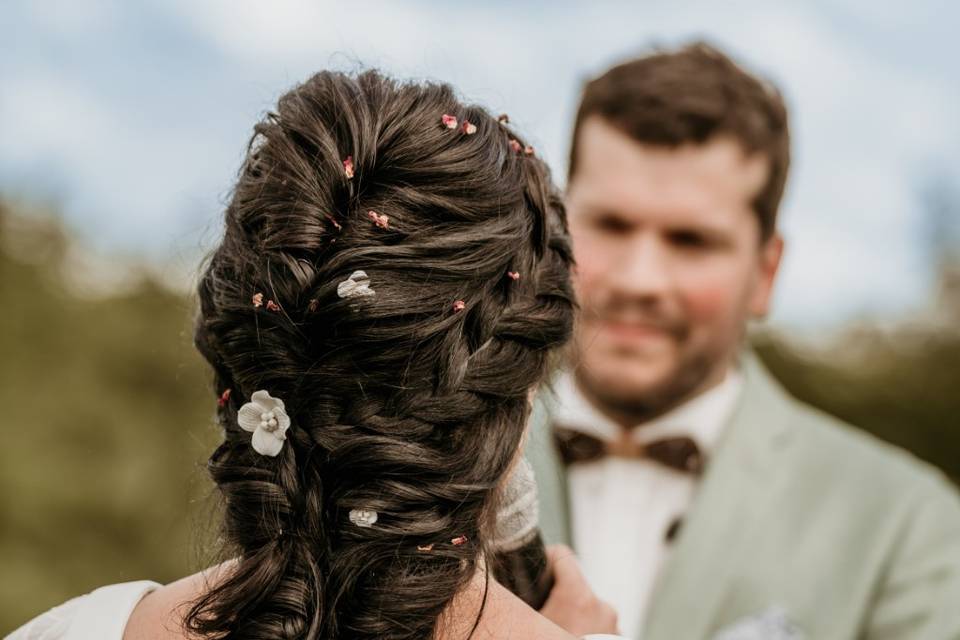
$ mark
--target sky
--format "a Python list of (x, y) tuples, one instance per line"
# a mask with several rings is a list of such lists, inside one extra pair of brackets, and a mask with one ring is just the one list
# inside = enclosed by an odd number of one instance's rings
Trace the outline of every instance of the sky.
[(723, 48), (745, 67), (777, 83), (787, 98), (793, 133), (793, 167), (780, 219), (787, 246), (770, 322), (777, 326), (819, 329), (866, 317), (902, 318), (928, 305), (935, 278), (922, 193), (932, 183), (960, 183), (960, 51), (954, 28), (960, 24), (960, 4), (920, 0), (907, 3), (884, 0), (585, 2), (554, 1), (464, 3), (366, 0), (362, 2), (197, 0), (5, 1), (0, 12), (0, 192), (10, 197), (56, 202), (70, 228), (96, 251), (191, 268), (218, 235), (221, 214), (252, 127), (286, 89), (322, 68), (353, 70), (373, 66), (400, 77), (450, 81), (464, 98), (510, 114), (512, 123), (531, 139), (563, 185), (572, 119), (582, 83), (612, 64), (656, 46), (673, 46), (701, 37)]

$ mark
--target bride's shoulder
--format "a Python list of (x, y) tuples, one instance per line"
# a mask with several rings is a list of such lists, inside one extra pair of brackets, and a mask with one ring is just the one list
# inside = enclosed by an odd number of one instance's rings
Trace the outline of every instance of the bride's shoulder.
[(143, 597), (161, 586), (158, 582), (144, 580), (103, 586), (86, 594), (75, 597), (30, 620), (7, 636), (5, 640), (91, 640), (95, 638), (101, 640), (122, 640), (124, 628), (131, 613)]

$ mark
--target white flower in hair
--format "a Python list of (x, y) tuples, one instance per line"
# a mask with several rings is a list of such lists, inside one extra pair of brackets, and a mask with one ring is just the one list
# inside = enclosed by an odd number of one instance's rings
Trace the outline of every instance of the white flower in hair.
[(377, 522), (378, 514), (375, 510), (365, 509), (352, 509), (349, 513), (349, 520), (355, 525), (359, 527), (368, 528), (373, 526)]
[(260, 454), (274, 457), (278, 455), (286, 438), (285, 434), (290, 425), (290, 419), (286, 413), (284, 403), (281, 399), (272, 397), (266, 390), (258, 390), (252, 394), (251, 401), (244, 404), (238, 412), (238, 423), (240, 427), (253, 434), (251, 442), (254, 449)]
[(338, 296), (342, 298), (347, 298), (363, 296), (371, 296), (375, 295), (375, 291), (369, 288), (369, 279), (366, 273), (360, 269), (351, 274), (349, 278), (339, 283), (337, 289)]

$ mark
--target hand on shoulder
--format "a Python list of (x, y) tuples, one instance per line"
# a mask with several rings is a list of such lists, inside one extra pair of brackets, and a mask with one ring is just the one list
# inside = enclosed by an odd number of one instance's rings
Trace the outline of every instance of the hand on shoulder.
[[(589, 633), (614, 634), (618, 632), (617, 614), (611, 605), (599, 599), (589, 586), (581, 570), (574, 551), (565, 545), (549, 545), (547, 549), (548, 562), (553, 573), (555, 583), (550, 595), (540, 612), (544, 616), (567, 631), (577, 636), (581, 636)], [(590, 636), (599, 640), (605, 636)]]

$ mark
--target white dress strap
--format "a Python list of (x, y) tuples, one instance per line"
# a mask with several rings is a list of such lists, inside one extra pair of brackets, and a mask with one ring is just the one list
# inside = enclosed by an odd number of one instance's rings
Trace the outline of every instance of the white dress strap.
[(137, 603), (147, 594), (162, 585), (151, 581), (136, 581), (103, 586), (88, 594), (88, 598), (78, 610), (64, 640), (121, 640), (128, 620)]
[(161, 586), (158, 582), (145, 580), (103, 586), (85, 595), (76, 597), (34, 618), (7, 636), (5, 640), (121, 640), (128, 620), (137, 603), (148, 593)]

